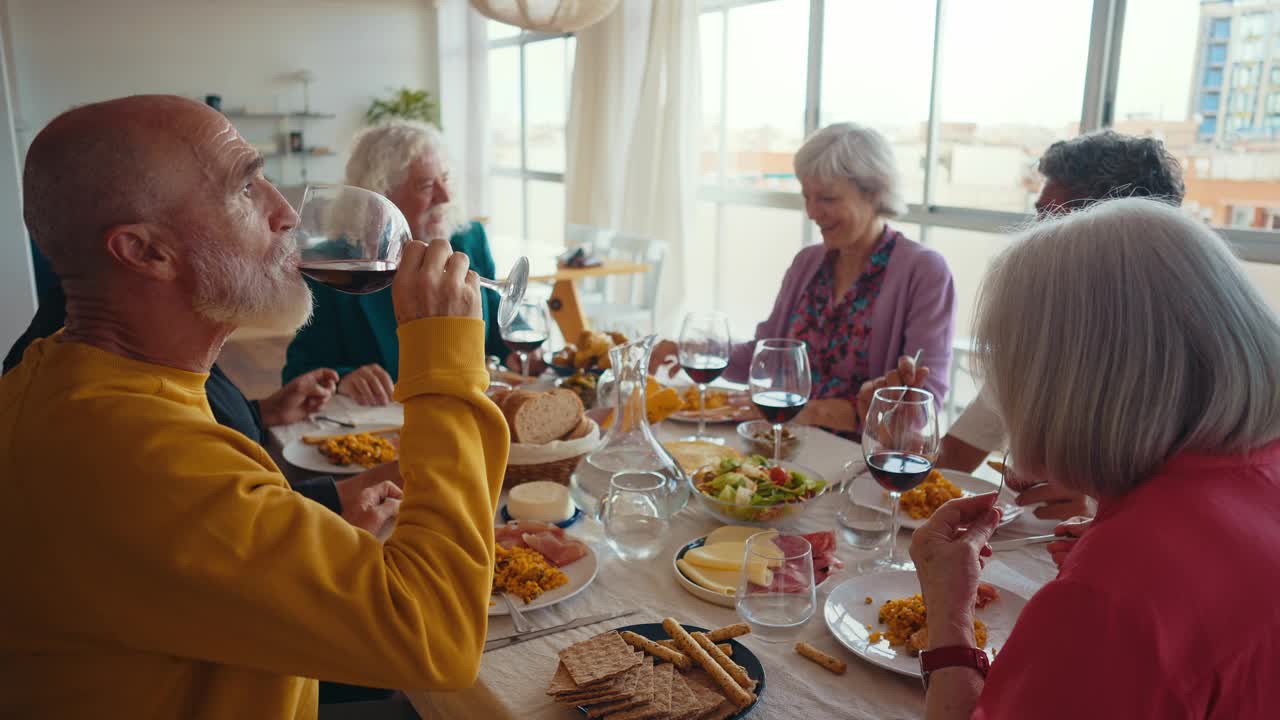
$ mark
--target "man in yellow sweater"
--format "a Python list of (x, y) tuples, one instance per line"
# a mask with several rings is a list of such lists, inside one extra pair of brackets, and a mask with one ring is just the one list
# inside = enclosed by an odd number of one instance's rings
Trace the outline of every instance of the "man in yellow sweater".
[(452, 253), (447, 241), (407, 246), (393, 288), (403, 367), (395, 398), (406, 405), (400, 466), (404, 487), (397, 527), (385, 544), (293, 492), (261, 447), (214, 421), (203, 391), (206, 373), (230, 331), (245, 324), (296, 327), (310, 312), (310, 296), (296, 269), (295, 213), (261, 173), (262, 159), (218, 112), (175, 96), (140, 96), (81, 107), (58, 117), (33, 140), (24, 171), (24, 215), (32, 236), (63, 280), (68, 300), (65, 331), (34, 344), (20, 365), (0, 379), (0, 499), (7, 516), (0, 528), (0, 567), (6, 580), (0, 634), (0, 717), (307, 718), (316, 716), (316, 678), (380, 687), (448, 689), (470, 686), (479, 669), (493, 568), (493, 516), (506, 460), (508, 433), (500, 412), (487, 400), (479, 287), (464, 255)]

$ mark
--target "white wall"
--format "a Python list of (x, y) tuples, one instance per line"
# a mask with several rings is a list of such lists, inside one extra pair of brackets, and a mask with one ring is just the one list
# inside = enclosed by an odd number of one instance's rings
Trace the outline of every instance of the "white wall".
[[(311, 87), (311, 109), (338, 114), (336, 120), (311, 120), (303, 127), (306, 144), (327, 146), (340, 153), (337, 157), (308, 159), (309, 180), (340, 181), (346, 158), (346, 147), (372, 99), (401, 86), (437, 91), (435, 10), (432, 0), (8, 0), (19, 123), (19, 146), (22, 151), (45, 122), (73, 105), (136, 93), (171, 93), (202, 99), (207, 94), (221, 94), (224, 110), (243, 107), (256, 111), (294, 111), (303, 108), (302, 86), (286, 76), (304, 68), (317, 76)], [(279, 128), (270, 120), (236, 120), (242, 133), (253, 143), (269, 143)], [(294, 160), (283, 176), (280, 161), (270, 161), (266, 170), (276, 182), (298, 183), (300, 169)]]
[[(5, 353), (14, 340), (22, 333), (35, 309), (35, 297), (27, 236), (21, 214), (19, 160), (15, 139), (11, 95), (7, 65), (9, 33), (0, 31), (0, 354)], [(0, 0), (0, 21), (3, 17), (4, 2)], [(2, 21), (0, 30), (7, 30)]]

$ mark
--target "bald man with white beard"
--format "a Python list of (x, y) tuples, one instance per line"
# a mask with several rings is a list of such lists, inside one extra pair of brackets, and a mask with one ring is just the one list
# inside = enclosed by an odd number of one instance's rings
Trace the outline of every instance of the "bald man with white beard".
[(0, 499), (11, 512), (0, 533), (0, 558), (9, 584), (0, 651), (8, 689), (0, 695), (0, 717), (314, 718), (317, 678), (380, 687), (453, 689), (473, 683), (484, 641), (493, 562), (493, 520), (509, 443), (502, 414), (487, 400), (479, 287), (465, 257), (441, 243), (407, 245), (393, 288), (404, 370), (395, 397), (406, 405), (400, 470), (405, 484), (398, 524), (386, 543), (292, 492), (261, 446), (215, 422), (202, 389), (207, 373), (229, 333), (244, 325), (291, 330), (306, 320), (311, 303), (291, 233), (297, 215), (261, 173), (262, 159), (221, 115), (198, 103), (170, 96), (137, 96), (77, 108), (54, 119), (32, 142), (24, 171), (24, 215), (32, 236), (63, 282), (68, 301), (65, 331), (33, 343), (18, 366), (0, 379)]

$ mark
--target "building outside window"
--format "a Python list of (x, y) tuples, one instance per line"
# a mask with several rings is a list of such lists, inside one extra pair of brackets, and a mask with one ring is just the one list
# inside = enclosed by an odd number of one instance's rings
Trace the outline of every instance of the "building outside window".
[(1200, 111), (1204, 113), (1214, 113), (1218, 112), (1220, 104), (1220, 93), (1206, 93), (1201, 97)]
[(1218, 18), (1213, 20), (1211, 24), (1210, 37), (1215, 40), (1227, 40), (1230, 36), (1230, 18)]
[(1208, 47), (1208, 63), (1212, 65), (1219, 65), (1225, 63), (1227, 55), (1227, 44), (1215, 44)]

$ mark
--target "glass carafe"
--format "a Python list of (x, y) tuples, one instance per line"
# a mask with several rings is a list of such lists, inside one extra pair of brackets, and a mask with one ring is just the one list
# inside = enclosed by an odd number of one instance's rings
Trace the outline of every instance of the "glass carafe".
[(613, 414), (611, 423), (600, 446), (582, 460), (571, 476), (570, 489), (575, 503), (585, 512), (598, 519), (602, 500), (609, 494), (611, 476), (619, 472), (654, 472), (666, 478), (665, 505), (668, 517), (684, 508), (689, 498), (689, 488), (681, 468), (655, 437), (647, 420), (646, 407), (646, 387), (649, 358), (657, 336), (653, 335), (613, 348), (610, 352), (613, 376), (612, 395)]

